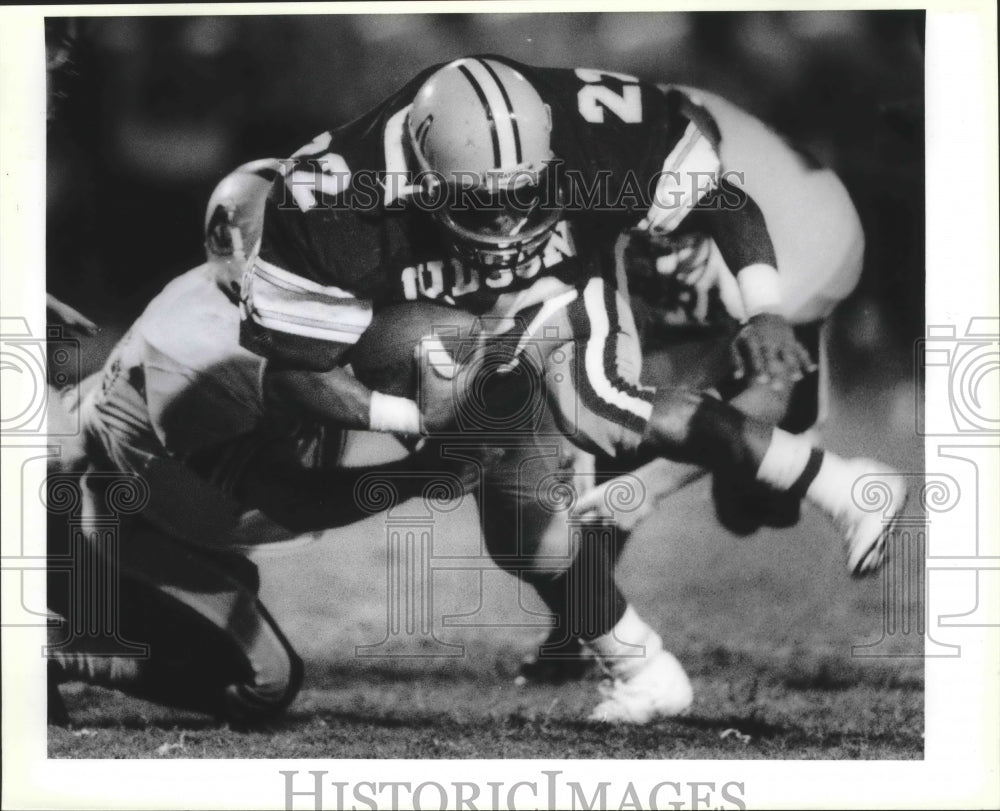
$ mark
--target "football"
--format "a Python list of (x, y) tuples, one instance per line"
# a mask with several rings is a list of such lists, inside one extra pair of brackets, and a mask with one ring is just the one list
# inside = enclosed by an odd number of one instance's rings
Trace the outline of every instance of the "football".
[(418, 373), (415, 352), (422, 339), (437, 335), (446, 349), (456, 349), (458, 344), (469, 337), (475, 328), (477, 317), (461, 310), (427, 301), (419, 301), (388, 306), (377, 310), (370, 325), (349, 353), (348, 360), (357, 379), (373, 390), (397, 396), (416, 397)]

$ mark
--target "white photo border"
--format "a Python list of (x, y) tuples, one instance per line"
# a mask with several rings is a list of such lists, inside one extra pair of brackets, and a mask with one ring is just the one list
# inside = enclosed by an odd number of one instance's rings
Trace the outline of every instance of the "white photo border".
[[(311, 769), (326, 772), (323, 781), (399, 781), (452, 783), (458, 774), (483, 786), (482, 797), (489, 797), (487, 782), (547, 781), (543, 770), (560, 770), (559, 781), (632, 783), (641, 798), (661, 782), (742, 783), (741, 798), (751, 808), (996, 807), (1000, 802), (1000, 703), (998, 626), (970, 621), (939, 624), (929, 629), (939, 642), (962, 646), (959, 658), (926, 658), (926, 758), (913, 761), (556, 761), (258, 760), (84, 761), (47, 759), (43, 628), (3, 628), (3, 808), (284, 808), (286, 787), (280, 770), (292, 770), (305, 782)], [(961, 337), (998, 323), (997, 71), (996, 6), (987, 1), (923, 3), (824, 2), (822, 9), (927, 8), (926, 63), (927, 325)], [(606, 2), (305, 4), (40, 6), (8, 7), (0, 11), (0, 194), (0, 316), (23, 319), (33, 335), (44, 335), (45, 108), (43, 20), (45, 16), (212, 14), (563, 11), (611, 10)], [(926, 436), (927, 471), (944, 459), (974, 454), (976, 465), (957, 468), (961, 487), (976, 494), (974, 513), (958, 508), (935, 518), (934, 537), (959, 537), (978, 530), (977, 556), (952, 557), (932, 544), (928, 565), (933, 617), (956, 616), (968, 612), (967, 580), (953, 573), (975, 569), (980, 605), (1000, 604), (1000, 523), (996, 501), (1000, 439), (995, 433)], [(18, 556), (22, 527), (44, 539), (45, 516), (38, 502), (21, 498), (18, 454), (42, 454), (46, 439), (41, 434), (32, 441), (3, 437), (3, 556)], [(926, 391), (927, 419), (949, 413), (954, 392), (942, 384)], [(704, 2), (625, 3), (613, 11), (722, 9)], [(730, 2), (727, 10), (812, 9), (814, 3)], [(544, 792), (537, 797), (525, 791), (514, 798), (519, 807), (548, 807)], [(4, 588), (3, 617), (17, 613), (17, 589)], [(332, 787), (322, 807), (335, 808)], [(570, 800), (564, 791), (556, 799), (562, 808)], [(309, 800), (299, 798), (295, 807), (312, 807)], [(623, 794), (609, 792), (617, 805)]]

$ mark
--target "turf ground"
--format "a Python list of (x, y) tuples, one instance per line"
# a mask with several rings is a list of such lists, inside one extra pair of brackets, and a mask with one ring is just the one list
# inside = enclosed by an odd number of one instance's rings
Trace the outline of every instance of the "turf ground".
[[(705, 479), (670, 499), (637, 531), (620, 564), (621, 583), (643, 616), (656, 627), (692, 677), (697, 697), (689, 716), (639, 729), (608, 728), (583, 721), (596, 698), (597, 678), (559, 687), (515, 687), (513, 677), (518, 659), (545, 633), (534, 596), (525, 594), (519, 609), (516, 581), (496, 570), (472, 571), (438, 569), (433, 576), (434, 634), (454, 656), (429, 657), (435, 643), (425, 636), (402, 634), (383, 649), (391, 658), (359, 657), (355, 646), (378, 643), (386, 636), (386, 519), (376, 517), (348, 530), (327, 532), (315, 542), (256, 554), (263, 576), (263, 599), (308, 664), (304, 689), (284, 719), (263, 730), (243, 731), (94, 688), (71, 685), (64, 687), (72, 728), (49, 727), (51, 757), (315, 758), (890, 758), (923, 757), (923, 673), (920, 637), (913, 633), (892, 635), (878, 650), (893, 657), (868, 658), (852, 655), (852, 648), (883, 637), (883, 581), (853, 582), (846, 576), (840, 539), (821, 516), (808, 509), (798, 527), (738, 538), (721, 529), (713, 517)], [(839, 393), (825, 433), (827, 445), (845, 454), (871, 454), (911, 472), (922, 470), (922, 454), (912, 430), (913, 387), (888, 374)], [(434, 521), (434, 555), (450, 555), (477, 548), (473, 510), (466, 504)], [(514, 617), (526, 625), (502, 627)]]

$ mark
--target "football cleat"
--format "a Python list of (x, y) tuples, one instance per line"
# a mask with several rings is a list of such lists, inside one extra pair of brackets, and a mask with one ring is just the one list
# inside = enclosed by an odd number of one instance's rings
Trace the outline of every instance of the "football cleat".
[[(838, 528), (843, 532), (847, 550), (847, 565), (851, 576), (858, 578), (875, 574), (885, 562), (887, 540), (908, 500), (908, 492), (904, 479), (897, 471), (873, 460), (862, 458), (851, 460), (848, 464), (855, 474), (851, 500), (843, 509), (835, 512), (833, 516)], [(864, 509), (869, 505), (876, 509)]]
[(598, 688), (603, 699), (590, 714), (589, 719), (598, 722), (642, 725), (658, 719), (680, 715), (689, 709), (693, 700), (692, 686), (683, 668), (675, 657), (663, 648), (661, 637), (651, 628), (629, 607), (620, 621), (611, 632), (588, 643), (607, 673), (607, 677)]
[(590, 714), (589, 719), (606, 723), (645, 724), (659, 718), (674, 717), (682, 714), (689, 709), (693, 700), (693, 690), (687, 675), (677, 659), (668, 651), (661, 649), (651, 654), (647, 652), (642, 666), (629, 673), (607, 679), (598, 686), (603, 699)]

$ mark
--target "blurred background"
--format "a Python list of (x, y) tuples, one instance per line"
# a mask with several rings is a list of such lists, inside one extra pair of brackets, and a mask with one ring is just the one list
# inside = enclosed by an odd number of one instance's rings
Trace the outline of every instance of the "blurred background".
[(265, 156), (285, 157), (319, 132), (360, 115), (429, 64), (474, 52), (497, 52), (535, 65), (598, 67), (702, 87), (724, 95), (782, 131), (840, 173), (861, 212), (869, 241), (864, 281), (836, 319), (838, 349), (853, 381), (875, 355), (883, 372), (898, 348), (900, 373), (909, 368), (912, 340), (923, 334), (923, 11), (841, 12), (504, 14), (49, 18), (46, 27), (49, 79), (47, 278), (49, 291), (82, 310), (105, 327), (87, 365), (99, 362), (102, 350), (170, 278), (201, 262), (203, 210), (214, 184), (238, 163)]

